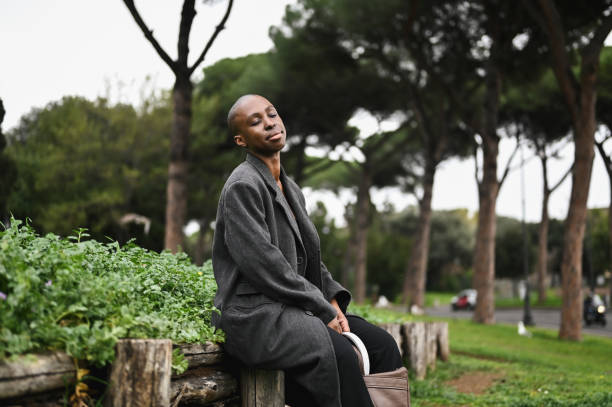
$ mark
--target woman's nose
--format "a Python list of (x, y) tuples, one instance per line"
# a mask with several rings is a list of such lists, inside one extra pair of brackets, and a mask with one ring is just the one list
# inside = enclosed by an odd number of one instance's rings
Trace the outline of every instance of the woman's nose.
[(275, 123), (272, 118), (270, 118), (266, 117), (265, 119), (264, 117), (264, 128), (266, 129), (270, 129), (274, 127), (275, 125)]

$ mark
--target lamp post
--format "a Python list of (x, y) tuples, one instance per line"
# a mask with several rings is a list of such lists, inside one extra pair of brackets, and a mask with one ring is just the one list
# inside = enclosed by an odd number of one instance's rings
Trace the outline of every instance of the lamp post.
[[(528, 278), (529, 271), (528, 250), (528, 237), (526, 225), (526, 211), (524, 165), (525, 163), (523, 151), (523, 145), (520, 146), (521, 162), (521, 190), (522, 212), (522, 225), (523, 247), (523, 269), (525, 281), (524, 307), (523, 320), (524, 325), (534, 325), (534, 323), (531, 312), (530, 303), (530, 290)], [(516, 141), (520, 143), (520, 140)]]

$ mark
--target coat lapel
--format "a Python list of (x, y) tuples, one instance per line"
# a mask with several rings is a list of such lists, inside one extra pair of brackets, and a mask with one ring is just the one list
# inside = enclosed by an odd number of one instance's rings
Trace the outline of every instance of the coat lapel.
[[(303, 244), (302, 239), (298, 225), (290, 207), (282, 192), (276, 183), (269, 169), (260, 159), (249, 153), (247, 153), (246, 159), (260, 174), (266, 183), (268, 187), (273, 193), (275, 201), (280, 205), (298, 241)], [(298, 216), (298, 208), (294, 208), (295, 216)], [(284, 176), (284, 171), (281, 167), (281, 171)]]

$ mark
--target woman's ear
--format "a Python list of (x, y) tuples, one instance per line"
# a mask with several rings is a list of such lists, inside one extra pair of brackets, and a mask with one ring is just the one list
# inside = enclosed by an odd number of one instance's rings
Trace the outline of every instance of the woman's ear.
[(238, 134), (234, 136), (234, 142), (239, 146), (243, 147), (247, 147), (246, 141), (244, 137), (240, 134)]

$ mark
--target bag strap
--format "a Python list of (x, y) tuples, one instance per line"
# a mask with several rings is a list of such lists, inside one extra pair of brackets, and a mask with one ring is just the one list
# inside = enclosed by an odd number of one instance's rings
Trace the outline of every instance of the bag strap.
[(370, 365), (368, 353), (366, 347), (358, 336), (351, 332), (343, 332), (343, 335), (348, 338), (362, 356), (363, 362), (364, 376), (369, 374), (370, 369)]

